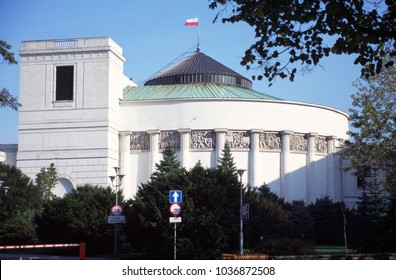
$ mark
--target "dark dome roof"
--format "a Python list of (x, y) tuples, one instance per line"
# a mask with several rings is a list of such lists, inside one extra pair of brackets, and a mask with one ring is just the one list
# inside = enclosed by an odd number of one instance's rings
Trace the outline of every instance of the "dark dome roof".
[(252, 82), (234, 71), (201, 52), (198, 50), (172, 67), (149, 79), (145, 84), (145, 86), (150, 85), (160, 85), (181, 84), (204, 83), (211, 83), (238, 86), (250, 89), (252, 88)]

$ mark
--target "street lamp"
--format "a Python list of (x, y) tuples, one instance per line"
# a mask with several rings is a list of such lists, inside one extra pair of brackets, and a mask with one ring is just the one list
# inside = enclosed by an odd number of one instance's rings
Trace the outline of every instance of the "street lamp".
[(5, 186), (5, 182), (4, 181), (0, 181), (0, 191), (4, 191), (5, 195), (7, 195), (7, 193), (10, 188), (11, 187)]
[[(9, 191), (10, 187), (6, 186), (4, 181), (0, 181), (0, 191), (4, 191), (4, 196), (6, 196), (8, 191)], [(2, 203), (2, 199), (0, 196), (0, 203)]]
[[(114, 167), (114, 168), (116, 175), (114, 176), (109, 176), (111, 183), (112, 187), (115, 187), (116, 197), (116, 204), (118, 207), (118, 196), (119, 188), (122, 184), (122, 180), (125, 175), (121, 174), (120, 173), (120, 167)], [(118, 223), (115, 223), (114, 226), (114, 256), (116, 257), (118, 253)]]
[(247, 170), (243, 169), (238, 169), (237, 171), (240, 177), (240, 238), (239, 251), (240, 255), (243, 255), (243, 200), (242, 181), (242, 177), (244, 173)]

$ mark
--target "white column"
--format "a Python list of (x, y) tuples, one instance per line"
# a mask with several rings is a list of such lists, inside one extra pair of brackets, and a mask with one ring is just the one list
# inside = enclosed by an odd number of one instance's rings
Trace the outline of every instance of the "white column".
[(188, 168), (189, 164), (189, 149), (190, 135), (191, 129), (179, 129), (178, 131), (180, 134), (180, 162), (182, 167)]
[(150, 156), (149, 175), (151, 175), (155, 170), (155, 164), (159, 162), (159, 136), (160, 130), (148, 130), (147, 132), (150, 136)]
[(287, 190), (290, 186), (289, 179), (290, 174), (289, 166), (290, 142), (290, 135), (293, 134), (293, 131), (282, 131), (281, 134), (281, 150), (280, 157), (281, 155), (280, 162), (280, 196), (281, 198), (285, 198), (285, 197)]
[(327, 184), (326, 195), (330, 197), (333, 201), (340, 201), (342, 200), (341, 195), (341, 186), (337, 187), (336, 189), (335, 182), (335, 168), (336, 164), (335, 151), (335, 141), (337, 137), (335, 136), (328, 136), (327, 139)]
[(225, 141), (225, 136), (228, 130), (224, 128), (217, 128), (219, 129), (215, 129), (216, 135), (216, 167), (219, 163), (219, 158), (220, 158), (222, 154), (222, 150), (224, 149)]
[(263, 130), (259, 129), (254, 129), (250, 130), (250, 138), (251, 143), (250, 144), (250, 162), (249, 175), (250, 173), (249, 180), (249, 184), (254, 187), (259, 185), (264, 182), (259, 182), (257, 176), (260, 173), (258, 160), (260, 155), (259, 142), (259, 137)]
[(131, 182), (132, 182), (132, 176), (133, 172), (132, 171), (130, 151), (130, 139), (131, 131), (124, 131), (119, 133), (120, 142), (120, 161), (119, 165), (121, 168), (121, 173), (125, 175), (122, 182), (122, 186), (124, 197), (129, 198), (135, 195), (137, 190), (137, 186), (133, 186)]
[(306, 168), (306, 203), (310, 203), (311, 202), (313, 197), (312, 194), (313, 194), (314, 180), (315, 172), (313, 162), (314, 162), (315, 150), (315, 139), (318, 135), (318, 133), (309, 133), (305, 136), (307, 136), (307, 147)]

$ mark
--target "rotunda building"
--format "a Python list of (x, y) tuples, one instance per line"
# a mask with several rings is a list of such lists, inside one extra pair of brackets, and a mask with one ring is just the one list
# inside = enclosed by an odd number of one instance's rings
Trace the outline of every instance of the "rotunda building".
[(354, 194), (353, 178), (341, 171), (342, 162), (335, 153), (341, 148), (348, 131), (348, 115), (336, 109), (317, 105), (287, 101), (252, 90), (251, 81), (199, 51), (196, 51), (175, 65), (151, 78), (141, 87), (131, 87), (124, 90), (123, 98), (120, 102), (120, 140), (120, 158), (123, 168), (132, 172), (126, 185), (135, 186), (131, 194), (135, 193), (141, 182), (146, 182), (161, 158), (161, 151), (170, 143), (177, 151), (178, 158), (184, 167), (191, 168), (199, 161), (205, 166), (216, 167), (225, 143), (229, 143), (237, 168), (248, 170), (243, 182), (253, 186), (259, 186), (265, 183), (276, 193), (287, 201), (302, 200), (309, 202), (327, 195), (335, 201), (345, 200), (347, 196)]
[(215, 168), (225, 144), (229, 143), (237, 168), (248, 170), (243, 177), (244, 184), (259, 186), (265, 183), (276, 193), (287, 201), (304, 200), (308, 203), (324, 196), (328, 196), (335, 201), (354, 201), (358, 193), (356, 178), (342, 171), (343, 164), (337, 154), (348, 134), (348, 115), (336, 109), (318, 105), (287, 101), (252, 90), (252, 82), (198, 50), (192, 53), (171, 67), (147, 80), (144, 86), (139, 87), (123, 74), (124, 60), (122, 47), (108, 37), (23, 41), (20, 53), (20, 101), (23, 105), (19, 111), (19, 142), (17, 148), (0, 147), (0, 161), (14, 161), (23, 172), (34, 179), (43, 167), (48, 167), (53, 163), (58, 171), (59, 181), (55, 193), (61, 196), (83, 184), (108, 186), (115, 167), (121, 167), (121, 172), (125, 175), (122, 185), (125, 197), (133, 197), (141, 184), (147, 182), (162, 156), (162, 150), (169, 144), (176, 148), (178, 159), (185, 168), (191, 168), (199, 161), (205, 166)]

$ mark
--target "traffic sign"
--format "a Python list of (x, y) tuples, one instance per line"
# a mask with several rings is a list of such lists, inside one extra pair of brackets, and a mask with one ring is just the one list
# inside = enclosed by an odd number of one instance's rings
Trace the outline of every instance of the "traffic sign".
[(108, 223), (111, 224), (125, 223), (125, 216), (108, 216)]
[(170, 217), (169, 220), (170, 223), (181, 223), (181, 217)]
[(114, 205), (111, 209), (111, 214), (117, 216), (121, 215), (122, 211), (122, 207), (118, 205)]
[(178, 216), (179, 215), (181, 211), (181, 207), (180, 205), (176, 203), (172, 203), (169, 208), (170, 213), (174, 215), (174, 216)]
[(182, 191), (180, 190), (171, 190), (170, 193), (169, 198), (169, 202), (172, 203), (181, 203), (182, 201)]

